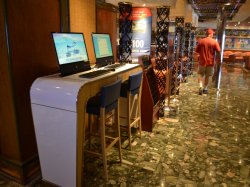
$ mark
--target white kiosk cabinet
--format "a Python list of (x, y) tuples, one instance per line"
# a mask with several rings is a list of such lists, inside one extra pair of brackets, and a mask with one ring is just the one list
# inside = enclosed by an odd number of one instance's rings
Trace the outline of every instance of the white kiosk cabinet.
[(135, 73), (142, 70), (138, 64), (126, 64), (125, 66), (118, 69), (105, 75), (102, 75), (92, 79), (78, 78), (80, 73), (64, 77), (62, 77), (58, 74), (39, 78), (35, 80), (31, 87), (30, 94), (33, 119), (38, 149), (43, 180), (47, 181), (60, 186), (67, 187), (83, 186), (83, 181), (82, 177), (83, 157), (84, 132), (85, 122), (85, 110), (88, 99), (98, 93), (100, 89), (103, 85), (108, 84), (118, 79), (126, 80), (130, 74)]

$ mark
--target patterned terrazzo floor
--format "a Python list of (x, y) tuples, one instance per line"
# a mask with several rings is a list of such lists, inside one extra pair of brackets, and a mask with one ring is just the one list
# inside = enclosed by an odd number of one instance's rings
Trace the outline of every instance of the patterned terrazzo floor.
[[(103, 177), (103, 172), (101, 160), (93, 158), (87, 156), (85, 160), (85, 186), (90, 187), (104, 186), (139, 187), (246, 187), (250, 187), (250, 72), (243, 71), (241, 67), (226, 66), (226, 64), (223, 69), (220, 93), (211, 84), (208, 95), (198, 95), (198, 86), (196, 74), (190, 76), (188, 82), (181, 84), (180, 93), (176, 98), (171, 100), (170, 112), (166, 107), (165, 117), (160, 119), (155, 125), (152, 133), (147, 132), (143, 132), (142, 139), (136, 137), (131, 151), (122, 148), (123, 164), (117, 162), (118, 156), (115, 148), (112, 150), (108, 157), (109, 171), (109, 179), (106, 183)], [(0, 186), (13, 186), (12, 182), (0, 181)], [(31, 186), (48, 186), (39, 181)]]

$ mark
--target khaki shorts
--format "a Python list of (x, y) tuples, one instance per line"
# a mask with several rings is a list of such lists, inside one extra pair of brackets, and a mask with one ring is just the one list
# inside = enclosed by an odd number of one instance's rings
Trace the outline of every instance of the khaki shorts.
[(204, 76), (212, 76), (214, 73), (214, 67), (212, 66), (199, 66), (198, 69), (198, 74), (202, 75), (202, 76), (206, 75)]

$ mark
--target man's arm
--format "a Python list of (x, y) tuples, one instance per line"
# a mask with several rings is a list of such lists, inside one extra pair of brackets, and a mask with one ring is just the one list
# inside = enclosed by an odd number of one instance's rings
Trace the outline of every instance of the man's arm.
[(198, 43), (195, 49), (196, 54), (197, 53), (200, 53), (200, 48)]

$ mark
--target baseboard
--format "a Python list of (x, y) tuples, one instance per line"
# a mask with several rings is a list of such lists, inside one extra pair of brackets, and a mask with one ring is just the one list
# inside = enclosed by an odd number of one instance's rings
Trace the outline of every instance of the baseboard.
[(38, 180), (36, 179), (41, 178), (41, 173), (38, 155), (36, 155), (31, 158), (26, 160), (27, 161), (22, 162), (14, 160), (11, 160), (2, 156), (0, 158), (0, 174), (8, 180), (11, 180), (23, 185), (25, 185), (33, 181), (34, 180)]

